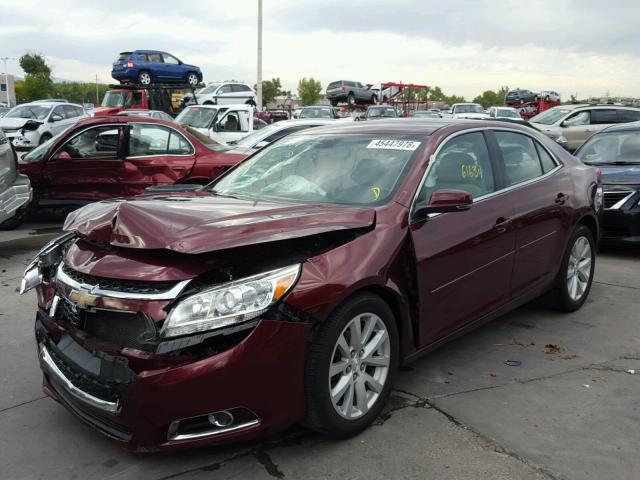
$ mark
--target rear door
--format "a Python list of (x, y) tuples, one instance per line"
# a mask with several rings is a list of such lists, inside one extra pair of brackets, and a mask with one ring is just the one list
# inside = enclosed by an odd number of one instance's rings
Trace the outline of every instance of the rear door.
[(44, 168), (44, 190), (42, 194), (44, 199), (55, 200), (72, 200), (93, 201), (117, 197), (122, 194), (121, 183), (122, 176), (123, 130), (120, 124), (95, 126), (82, 131), (68, 140), (46, 162)]
[(128, 125), (126, 135), (126, 157), (124, 161), (122, 184), (123, 195), (128, 196), (140, 194), (149, 186), (173, 184), (178, 182), (189, 174), (195, 162), (195, 149), (188, 139), (177, 130), (160, 124), (139, 122), (133, 122)]
[(495, 137), (503, 170), (503, 192), (500, 196), (501, 201), (514, 207), (513, 224), (515, 231), (515, 255), (511, 290), (515, 297), (529, 290), (549, 283), (557, 271), (566, 239), (565, 226), (571, 223), (572, 212), (570, 200), (573, 194), (573, 185), (567, 173), (544, 146), (535, 139), (521, 132), (494, 130)]
[(580, 146), (596, 131), (591, 124), (591, 110), (584, 110), (570, 115), (567, 119), (562, 122), (562, 133), (568, 141), (568, 147), (572, 152)]
[(166, 71), (164, 62), (161, 54), (156, 52), (147, 52), (148, 61), (145, 68), (152, 72), (152, 77), (157, 80), (167, 80), (167, 78), (169, 73)]
[(232, 84), (224, 84), (217, 90), (216, 95), (216, 103), (219, 105), (227, 105), (231, 104), (236, 103), (234, 100), (232, 88)]
[(511, 221), (513, 207), (495, 194), (497, 184), (495, 176), (497, 161), (490, 155), (484, 132), (478, 131), (454, 136), (439, 147), (413, 205), (427, 204), (435, 189), (457, 189), (469, 192), (475, 202), (469, 211), (432, 215), (428, 220), (411, 225), (411, 232), (417, 267), (417, 277), (420, 301), (421, 345), (425, 346), (461, 328), (495, 309), (508, 300), (515, 238)]

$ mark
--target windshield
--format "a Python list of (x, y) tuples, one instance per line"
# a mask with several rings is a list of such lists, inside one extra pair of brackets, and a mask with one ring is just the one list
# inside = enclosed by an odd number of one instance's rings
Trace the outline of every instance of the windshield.
[(576, 153), (577, 158), (587, 164), (594, 165), (604, 165), (608, 164), (623, 165), (635, 165), (640, 164), (640, 130), (631, 131), (605, 132), (592, 136)]
[(504, 109), (498, 109), (496, 112), (496, 117), (501, 118), (508, 118), (521, 119), (520, 115), (519, 114), (516, 110)]
[(299, 118), (332, 118), (331, 112), (330, 108), (326, 107), (306, 107), (300, 112)]
[(128, 95), (128, 92), (118, 91), (108, 91), (105, 95), (101, 104), (102, 107), (121, 107), (125, 105), (125, 101)]
[(485, 111), (481, 105), (457, 105), (455, 108), (455, 112), (456, 114), (461, 113), (485, 113)]
[(209, 94), (214, 92), (219, 86), (219, 84), (211, 84), (197, 92), (195, 93), (202, 94)]
[(176, 123), (181, 124), (185, 124), (195, 128), (208, 128), (211, 126), (219, 111), (219, 108), (207, 108), (191, 106), (182, 111), (175, 119)]
[(385, 203), (389, 200), (419, 148), (427, 143), (428, 137), (420, 136), (337, 134), (318, 135), (301, 134), (287, 137), (268, 147), (248, 159), (212, 186), (214, 193), (237, 197), (301, 203), (331, 203), (355, 205), (373, 205)]
[(529, 121), (533, 123), (537, 123), (545, 125), (553, 125), (569, 113), (572, 111), (568, 109), (552, 108), (531, 118)]
[(62, 131), (53, 137), (47, 140), (23, 156), (22, 159), (24, 162), (29, 163), (40, 161), (45, 155), (53, 144), (70, 129), (76, 125), (70, 125)]
[(396, 110), (391, 107), (374, 107), (369, 109), (367, 113), (368, 117), (397, 117)]
[(50, 111), (51, 107), (47, 106), (26, 105), (16, 107), (6, 114), (4, 118), (20, 118), (29, 119), (44, 120)]

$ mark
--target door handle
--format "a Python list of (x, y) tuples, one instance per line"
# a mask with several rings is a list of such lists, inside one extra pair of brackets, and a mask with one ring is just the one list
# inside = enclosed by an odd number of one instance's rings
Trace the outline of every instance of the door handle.
[(555, 203), (561, 205), (565, 204), (568, 199), (569, 199), (569, 195), (561, 193), (559, 193), (556, 198), (555, 201)]
[(500, 234), (506, 232), (507, 228), (511, 225), (513, 219), (501, 217), (497, 219), (495, 224), (493, 228), (496, 232)]

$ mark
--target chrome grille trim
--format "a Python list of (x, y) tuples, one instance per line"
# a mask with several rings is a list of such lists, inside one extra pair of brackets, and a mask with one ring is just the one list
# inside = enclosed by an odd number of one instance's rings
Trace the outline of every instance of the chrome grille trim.
[[(635, 190), (611, 190), (607, 191), (604, 191), (604, 205), (606, 210), (615, 210), (619, 209), (636, 193)], [(613, 196), (615, 203), (608, 207), (606, 207), (608, 196), (610, 200)]]

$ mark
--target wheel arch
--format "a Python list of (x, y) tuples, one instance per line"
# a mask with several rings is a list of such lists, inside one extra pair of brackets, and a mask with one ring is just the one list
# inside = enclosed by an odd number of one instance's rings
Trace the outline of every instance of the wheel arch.
[(599, 224), (595, 217), (590, 214), (586, 214), (579, 219), (576, 225), (583, 225), (590, 229), (593, 235), (596, 244), (598, 244), (600, 231), (599, 230)]

